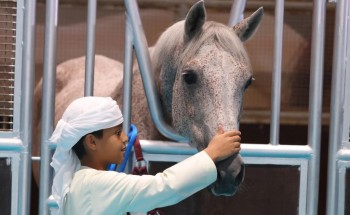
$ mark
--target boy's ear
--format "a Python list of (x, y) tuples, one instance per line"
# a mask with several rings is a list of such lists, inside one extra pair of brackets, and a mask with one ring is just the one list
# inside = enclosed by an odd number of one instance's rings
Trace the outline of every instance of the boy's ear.
[(95, 151), (97, 147), (96, 145), (95, 138), (92, 134), (88, 134), (85, 136), (84, 143), (85, 147), (90, 150), (93, 151)]

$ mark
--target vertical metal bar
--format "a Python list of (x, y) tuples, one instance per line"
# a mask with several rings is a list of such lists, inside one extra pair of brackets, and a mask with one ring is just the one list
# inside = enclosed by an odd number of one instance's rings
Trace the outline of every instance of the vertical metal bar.
[(87, 24), (87, 44), (86, 48), (85, 77), (85, 81), (84, 96), (91, 96), (93, 95), (94, 85), (94, 74), (95, 52), (95, 34), (96, 20), (96, 16), (97, 0), (89, 0), (88, 3)]
[(345, 60), (345, 42), (347, 37), (346, 25), (348, 0), (339, 0), (336, 7), (336, 13), (334, 43), (333, 66), (331, 101), (331, 109), (330, 132), (329, 142), (328, 163), (328, 173), (327, 196), (327, 215), (333, 215), (337, 214), (338, 190), (338, 179), (337, 162), (336, 158), (337, 152), (340, 148), (342, 134), (343, 116), (344, 113), (342, 104), (344, 97), (344, 82)]
[(50, 168), (51, 152), (49, 146), (49, 139), (53, 131), (55, 111), (55, 93), (56, 71), (56, 48), (57, 38), (58, 16), (58, 8), (59, 0), (48, 0), (46, 3), (46, 12), (45, 35), (44, 62), (43, 85), (42, 105), (41, 130), (41, 152), (40, 175), (39, 204), (39, 214), (44, 215), (48, 214), (48, 206), (46, 202), (50, 192)]
[(188, 139), (180, 135), (170, 126), (166, 124), (161, 113), (160, 102), (157, 92), (153, 71), (151, 67), (150, 55), (149, 55), (147, 42), (145, 36), (143, 29), (137, 4), (135, 0), (124, 0), (124, 4), (129, 15), (130, 22), (132, 26), (133, 32), (133, 44), (135, 48), (137, 58), (141, 74), (150, 112), (153, 120), (160, 133), (166, 137), (173, 140), (181, 142), (188, 142)]
[(273, 68), (272, 87), (272, 93), (271, 116), (270, 139), (270, 144), (278, 146), (279, 142), (280, 107), (281, 97), (281, 83), (282, 63), (283, 33), (284, 11), (284, 0), (276, 0), (275, 15), (275, 30), (274, 35), (275, 39), (274, 48), (274, 64)]
[[(123, 115), (124, 119), (123, 126), (123, 131), (128, 134), (128, 133), (130, 129), (132, 109), (132, 91), (133, 69), (133, 43), (132, 45), (133, 37), (133, 32), (128, 12), (127, 14), (126, 12), (125, 29), (125, 43), (124, 64), (123, 73), (124, 71), (123, 80)], [(124, 172), (131, 172), (132, 166), (134, 163), (132, 159), (129, 159)]]
[(123, 80), (123, 115), (124, 119), (123, 126), (123, 132), (128, 133), (130, 128), (131, 118), (131, 113), (132, 91), (132, 87), (133, 67), (132, 69), (133, 56), (132, 33), (133, 33), (128, 13), (126, 13), (125, 38), (124, 68), (123, 73), (124, 71)]
[(346, 192), (346, 169), (347, 171), (346, 164), (348, 162), (340, 161), (338, 166), (339, 168), (339, 173), (338, 182), (337, 182), (339, 186), (338, 193), (338, 201), (336, 204), (336, 205), (338, 212), (339, 215), (347, 215), (345, 214), (345, 210), (346, 198), (345, 200)]
[(228, 25), (228, 26), (232, 27), (242, 20), (243, 20), (244, 16), (244, 11), (246, 3), (246, 0), (234, 0), (231, 7), (229, 20)]
[(307, 210), (306, 214), (311, 215), (317, 215), (318, 204), (319, 182), (320, 152), (321, 123), (322, 117), (322, 104), (323, 82), (324, 41), (325, 29), (326, 0), (315, 0), (313, 6), (312, 42), (311, 51), (310, 85), (309, 96), (309, 111), (310, 113), (308, 131), (308, 144), (313, 150), (313, 155), (310, 160), (309, 163), (307, 194)]
[(302, 180), (307, 178), (307, 175), (309, 171), (308, 168), (308, 161), (305, 161), (305, 163), (301, 164), (299, 168), (300, 173), (299, 196), (299, 203), (298, 208), (299, 212), (298, 215), (306, 215), (307, 207), (307, 189), (308, 185), (307, 184), (307, 180)]
[[(14, 135), (17, 137), (19, 136), (18, 132), (20, 131), (20, 116), (21, 108), (17, 105), (22, 103), (21, 102), (21, 90), (22, 80), (21, 76), (22, 70), (23, 64), (22, 66), (23, 50), (22, 43), (25, 32), (24, 31), (24, 14), (25, 2), (23, 1), (17, 1), (17, 4), (16, 9), (17, 7), (16, 16), (16, 30), (13, 34), (13, 37), (14, 35), (16, 39), (15, 56), (15, 66), (14, 70), (15, 72), (14, 95), (14, 104), (13, 109), (14, 107), (13, 114), (13, 130), (14, 132), (10, 135)], [(15, 203), (18, 204), (18, 202)]]
[[(350, 90), (345, 90), (345, 94), (344, 109), (345, 113), (344, 114), (344, 122), (343, 129), (344, 127), (342, 138), (343, 143), (348, 143), (343, 145), (347, 145), (346, 149), (350, 150), (350, 100)], [(350, 60), (346, 60), (345, 77), (345, 89), (350, 89)], [(350, 39), (347, 39), (346, 54), (347, 59), (349, 59), (350, 55)], [(346, 29), (347, 33), (347, 35), (350, 35), (350, 19), (348, 18)], [(348, 17), (350, 16), (350, 3), (348, 6), (348, 12), (349, 16)]]
[(18, 213), (24, 215), (30, 213), (30, 203), (31, 169), (32, 136), (32, 125), (33, 105), (34, 83), (34, 78), (35, 34), (35, 22), (36, 0), (31, 1), (25, 1), (24, 14), (24, 26), (22, 63), (22, 88), (21, 116), (20, 131), (23, 144), (23, 149), (21, 155), (21, 169), (20, 173), (19, 196)]

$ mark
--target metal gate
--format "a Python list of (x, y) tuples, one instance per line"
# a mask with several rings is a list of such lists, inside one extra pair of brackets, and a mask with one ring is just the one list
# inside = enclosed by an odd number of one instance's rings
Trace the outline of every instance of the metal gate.
[[(274, 51), (274, 56), (272, 96), (272, 100), (270, 140), (269, 144), (243, 144), (241, 153), (246, 164), (253, 164), (262, 165), (267, 164), (284, 166), (282, 165), (299, 166), (300, 170), (299, 203), (298, 211), (300, 215), (317, 215), (318, 198), (320, 155), (320, 139), (321, 125), (322, 103), (323, 63), (325, 24), (325, 13), (326, 1), (314, 1), (313, 10), (313, 19), (310, 81), (309, 106), (310, 118), (309, 116), (308, 141), (305, 145), (279, 145), (279, 138), (280, 113), (281, 93), (281, 86), (283, 34), (284, 4), (284, 0), (276, 0), (275, 12)], [(143, 140), (141, 143), (147, 161), (180, 161), (196, 152), (195, 150), (180, 143), (168, 143)], [(231, 11), (231, 18), (229, 22), (232, 25), (238, 21), (245, 3), (245, 1), (234, 1), (233, 7)]]
[(332, 89), (331, 102), (331, 119), (330, 130), (329, 149), (328, 172), (327, 199), (327, 215), (334, 214), (342, 215), (350, 213), (349, 198), (350, 155), (350, 60), (350, 42), (349, 38), (350, 34), (350, 5), (349, 1), (343, 0), (337, 0), (337, 6), (334, 47), (333, 64)]
[[(8, 9), (17, 11), (6, 15), (1, 14), (4, 10), (1, 6), (0, 17), (15, 16), (15, 30), (10, 36), (4, 26), (7, 21), (0, 21), (0, 32), (11, 38), (15, 37), (15, 44), (9, 45), (14, 48), (3, 51), (3, 47), (8, 47), (8, 40), (0, 34), (0, 59), (10, 59), (11, 61), (1, 60), (0, 71), (0, 99), (0, 120), (10, 116), (11, 128), (0, 131), (0, 159), (4, 157), (11, 168), (11, 214), (28, 214), (30, 198), (31, 148), (32, 132), (31, 128), (33, 99), (34, 59), (34, 37), (36, 1), (6, 1), (0, 0), (0, 4), (9, 3)], [(309, 106), (308, 141), (303, 145), (280, 145), (279, 140), (282, 45), (284, 9), (284, 0), (276, 0), (275, 13), (275, 33), (271, 121), (270, 140), (268, 144), (243, 144), (241, 153), (246, 163), (260, 165), (288, 165), (300, 167), (299, 202), (299, 215), (317, 215), (320, 157), (320, 142), (322, 103), (323, 63), (324, 54), (325, 14), (326, 0), (315, 0), (313, 6), (313, 19)], [(327, 215), (340, 214), (348, 214), (350, 209), (346, 207), (346, 193), (349, 189), (346, 185), (349, 181), (350, 155), (349, 130), (350, 124), (350, 64), (347, 60), (350, 47), (350, 26), (349, 22), (350, 4), (347, 0), (338, 0), (336, 12), (335, 40), (333, 62), (333, 73), (329, 160)], [(124, 129), (128, 128), (130, 121), (130, 99), (132, 60), (132, 53), (134, 48), (146, 87), (145, 91), (149, 102), (152, 117), (160, 132), (170, 139), (179, 142), (169, 142), (140, 140), (147, 161), (168, 161), (179, 162), (197, 151), (180, 141), (183, 139), (164, 123), (159, 110), (159, 100), (156, 95), (156, 90), (151, 71), (149, 55), (136, 0), (124, 0), (127, 15), (125, 45), (124, 84), (124, 100), (123, 111), (125, 118)], [(51, 0), (46, 2), (45, 47), (44, 62), (42, 118), (40, 188), (40, 214), (49, 214), (49, 208), (55, 208), (54, 202), (49, 199), (51, 184), (50, 158), (55, 146), (50, 144), (48, 140), (53, 130), (54, 118), (54, 104), (55, 86), (57, 22), (59, 0)], [(85, 96), (92, 95), (93, 89), (93, 73), (95, 48), (94, 41), (97, 0), (88, 0), (88, 33), (87, 38)], [(229, 25), (238, 20), (245, 1), (234, 1)], [(3, 79), (13, 80), (13, 84), (3, 84)], [(11, 99), (7, 100), (9, 94)]]
[(0, 160), (5, 161), (8, 171), (1, 172), (1, 176), (8, 175), (1, 186), (9, 186), (11, 193), (6, 193), (1, 200), (10, 205), (1, 205), (1, 213), (8, 214), (27, 214), (29, 210), (30, 196), (31, 168), (31, 141), (32, 129), (31, 131), (34, 77), (33, 71), (35, 12), (35, 5), (30, 1), (20, 1), (5, 0), (0, 2), (0, 85)]

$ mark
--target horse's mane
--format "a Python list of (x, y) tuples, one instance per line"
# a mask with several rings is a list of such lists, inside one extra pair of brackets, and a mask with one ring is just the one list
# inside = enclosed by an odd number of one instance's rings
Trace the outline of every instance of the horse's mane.
[[(152, 61), (154, 69), (159, 72), (161, 66), (166, 66), (177, 67), (180, 62), (180, 58), (184, 62), (188, 62), (189, 58), (195, 55), (196, 53), (203, 44), (209, 41), (214, 41), (218, 48), (222, 50), (230, 53), (234, 56), (236, 56), (238, 61), (242, 61), (246, 64), (250, 66), (249, 58), (241, 41), (232, 28), (216, 22), (210, 21), (205, 22), (200, 33), (196, 35), (193, 39), (184, 44), (184, 26), (185, 22), (184, 20), (174, 24), (174, 25), (168, 28), (160, 37), (156, 44), (152, 53)], [(166, 64), (173, 64), (171, 65), (163, 65)]]

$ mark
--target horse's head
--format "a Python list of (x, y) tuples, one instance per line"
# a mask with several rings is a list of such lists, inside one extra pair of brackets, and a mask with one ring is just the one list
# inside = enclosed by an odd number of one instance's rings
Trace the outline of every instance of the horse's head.
[[(188, 137), (192, 140), (192, 144), (199, 150), (204, 149), (219, 129), (228, 130), (238, 129), (242, 106), (243, 93), (252, 81), (252, 73), (250, 64), (242, 42), (249, 38), (255, 31), (261, 19), (263, 12), (262, 8), (232, 28), (216, 22), (206, 22), (206, 13), (204, 4), (201, 0), (191, 8), (185, 20), (177, 23), (164, 32), (158, 41), (152, 53), (152, 61), (160, 79), (159, 85), (161, 97), (166, 119), (184, 136)], [(216, 164), (218, 171), (218, 180), (208, 188), (215, 195), (223, 195), (230, 196), (235, 194), (244, 176), (244, 165), (241, 156), (237, 154)]]

